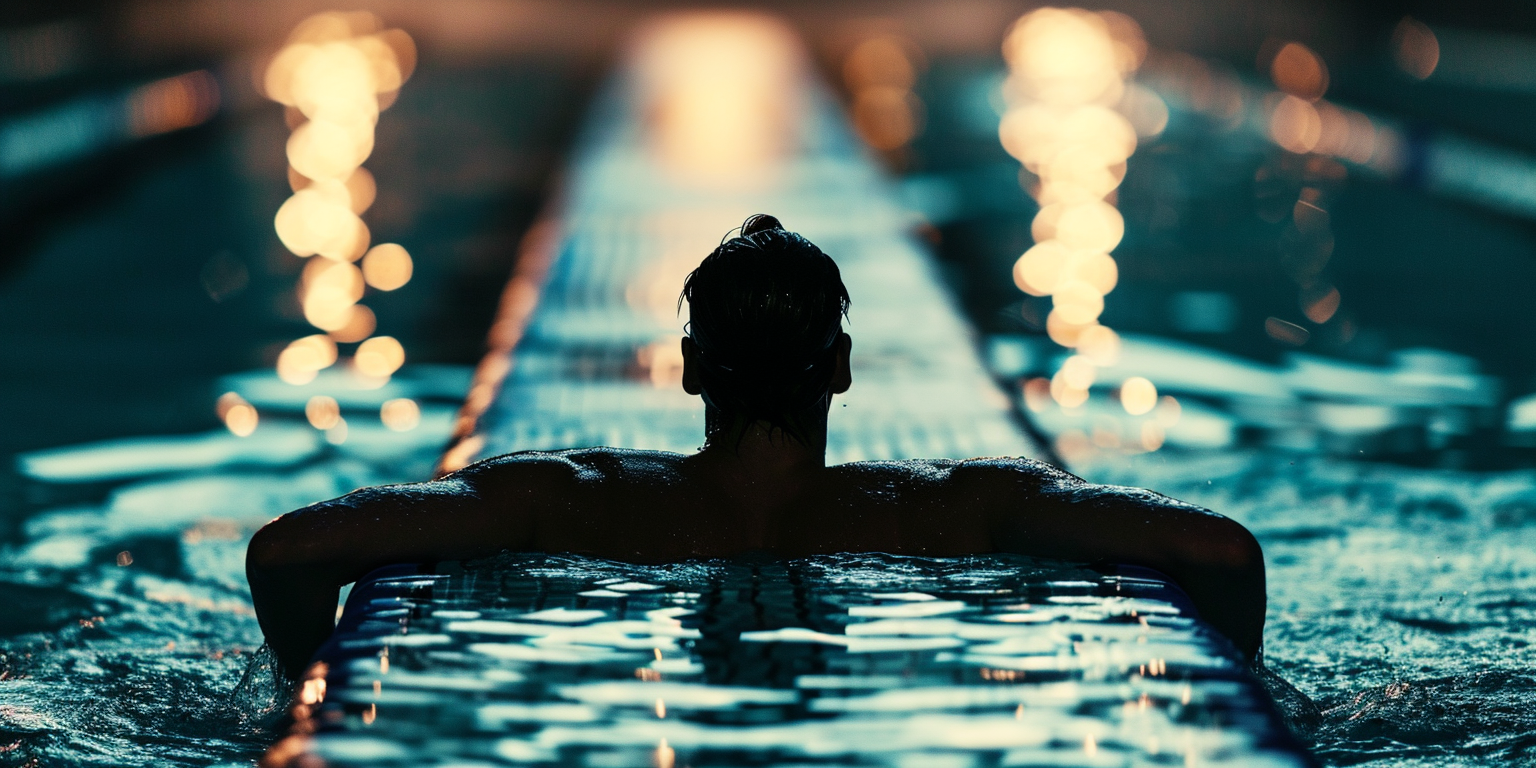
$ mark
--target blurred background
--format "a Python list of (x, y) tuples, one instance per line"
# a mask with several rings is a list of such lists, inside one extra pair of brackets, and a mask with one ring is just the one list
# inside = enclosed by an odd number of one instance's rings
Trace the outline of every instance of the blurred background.
[[(1536, 436), (1536, 370), (1523, 344), (1536, 320), (1521, 300), (1532, 283), (1531, 223), (1536, 211), (1528, 65), (1536, 54), (1516, 33), (1530, 14), (1494, 5), (1207, 2), (1108, 6), (1127, 59), (1113, 95), (1090, 95), (1137, 134), (1108, 178), (1113, 233), (1085, 248), (1112, 254), (1099, 324), (1137, 340), (1120, 356), (1091, 342), (1079, 357), (1108, 370), (1076, 376), (1066, 389), (1114, 396), (1125, 377), (1140, 376), (1209, 420), (1164, 438), (1210, 447), (1255, 444), (1445, 466), (1508, 466)], [(305, 265), (277, 235), (273, 214), (306, 178), (288, 169), (283, 148), (305, 115), (266, 90), (265, 72), (295, 27), (321, 7), (305, 3), (8, 3), (0, 66), (0, 206), (3, 361), (0, 451), (16, 452), (118, 435), (204, 429), (218, 424), (217, 377), (275, 365), (290, 341), (329, 330), (322, 358), (377, 334), (397, 339), (413, 363), (474, 364), (522, 234), (556, 183), (580, 115), (631, 25), (661, 5), (487, 2), (364, 4), (401, 35), (408, 88), (394, 83), (363, 156), (370, 203), (361, 207), (371, 241), (403, 246), (410, 285), (367, 292), (368, 321), (339, 333), (345, 310), (315, 327), (297, 285)], [(1064, 249), (1019, 258), (1056, 225), (1032, 133), (1051, 119), (1006, 86), (1034, 75), (1010, 71), (1002, 40), (1026, 5), (1002, 3), (778, 4), (842, 99), (858, 134), (891, 175), (1000, 378), (1018, 379), (1021, 404), (1067, 452), (1158, 443), (1073, 422), (1048, 386), (1081, 328), (1049, 327)]]
[[(974, 329), (978, 352), (1038, 451), (1094, 480), (1145, 484), (1230, 513), (1259, 530), (1272, 564), (1273, 597), (1272, 656), (1335, 718), (1330, 761), (1449, 754), (1506, 755), (1530, 731), (1529, 714), (1426, 723), (1427, 708), (1394, 715), (1404, 674), (1451, 681), (1436, 696), (1536, 700), (1536, 681), (1508, 667), (1495, 696), (1456, 664), (1517, 652), (1532, 640), (1530, 529), (1536, 522), (1536, 354), (1536, 9), (1516, 2), (1109, 2), (1078, 10), (990, 0), (858, 2), (753, 3), (792, 27), (933, 258), (944, 289)], [(131, 679), (232, 686), (253, 638), (238, 553), (259, 520), (362, 484), (425, 478), (448, 440), (522, 249), (560, 193), (584, 119), (636, 25), (679, 4), (522, 0), (324, 3), (302, 0), (11, 1), (0, 10), (0, 426), (0, 537), (5, 543), (3, 596), (30, 618), (1, 620), (0, 678), (29, 676), (39, 713), (61, 689), (108, 700), (127, 695), (94, 685), (83, 654), (161, 652), (162, 662), (129, 665)], [(27, 750), (68, 762), (93, 738), (84, 720), (54, 727), (0, 714)], [(154, 710), (104, 733), (160, 735), (119, 754), (171, 755), (192, 737)], [(95, 621), (119, 611), (141, 616), (133, 632), (104, 634)], [(1349, 659), (1318, 657), (1323, 640), (1352, 632)], [(245, 755), (261, 737), (251, 735), (196, 758)], [(1340, 604), (1352, 599), (1372, 605), (1367, 629)], [(625, 375), (665, 384), (643, 356)], [(1370, 560), (1347, 578), (1337, 571), (1350, 551)], [(78, 650), (21, 663), (40, 644)], [(235, 732), (217, 713), (207, 730)]]

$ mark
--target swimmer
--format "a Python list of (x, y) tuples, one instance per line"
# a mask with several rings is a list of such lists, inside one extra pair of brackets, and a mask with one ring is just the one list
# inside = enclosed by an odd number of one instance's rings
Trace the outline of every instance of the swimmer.
[(1146, 490), (1091, 484), (1050, 465), (1024, 458), (860, 462), (826, 466), (827, 413), (834, 396), (849, 390), (851, 339), (841, 325), (851, 302), (832, 258), (770, 216), (757, 215), (707, 257), (687, 279), (680, 298), (691, 310), (682, 344), (684, 390), (704, 400), (705, 445), (695, 454), (601, 448), (517, 453), (490, 458), (433, 481), (367, 488), (287, 514), (258, 531), (248, 547), (247, 573), (260, 626), (283, 668), (296, 678), (333, 631), (339, 588), (386, 564), (470, 559), (511, 551), (573, 553), (640, 564), (729, 557), (752, 551), (791, 558), (848, 551), (934, 557), (1007, 552), (1079, 562), (1105, 561), (1156, 568), (1183, 588), (1203, 617), (1251, 660), (1259, 653), (1265, 612), (1265, 572), (1259, 544), (1242, 525), (1215, 513)]

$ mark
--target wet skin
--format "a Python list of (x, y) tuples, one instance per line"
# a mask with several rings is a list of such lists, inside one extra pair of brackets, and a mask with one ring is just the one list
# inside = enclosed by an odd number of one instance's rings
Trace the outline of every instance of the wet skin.
[[(288, 514), (257, 532), (248, 551), (247, 572), (258, 617), (270, 645), (290, 674), (297, 675), (332, 631), (339, 588), (384, 564), (476, 558), (508, 551), (567, 552), (643, 564), (763, 552), (785, 557), (844, 552), (878, 552), (935, 557), (1001, 552), (1085, 562), (1100, 560), (1153, 567), (1184, 588), (1204, 618), (1252, 659), (1260, 647), (1265, 607), (1264, 569), (1260, 546), (1243, 526), (1212, 512), (1144, 490), (1091, 484), (1051, 466), (1028, 459), (923, 460), (825, 465), (825, 407), (808, 444), (753, 424), (734, 431), (718, 428), (727, 419), (707, 408), (708, 443), (693, 455), (605, 448), (519, 453), (488, 459), (435, 481), (368, 488)], [(846, 336), (832, 393), (848, 389)], [(685, 338), (685, 388), (698, 393), (692, 352)]]

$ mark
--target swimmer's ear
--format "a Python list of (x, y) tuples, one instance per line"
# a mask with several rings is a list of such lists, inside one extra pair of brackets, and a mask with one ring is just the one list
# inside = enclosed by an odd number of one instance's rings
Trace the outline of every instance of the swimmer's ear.
[[(832, 377), (830, 390), (833, 395), (842, 394), (848, 391), (852, 382), (850, 361), (851, 349), (851, 337), (845, 333), (840, 333), (836, 345), (835, 370)], [(685, 382), (686, 380), (686, 366), (685, 368)]]
[(682, 384), (683, 388), (688, 394), (697, 396), (703, 393), (699, 373), (698, 349), (691, 337), (685, 336), (681, 340), (681, 348), (683, 359)]

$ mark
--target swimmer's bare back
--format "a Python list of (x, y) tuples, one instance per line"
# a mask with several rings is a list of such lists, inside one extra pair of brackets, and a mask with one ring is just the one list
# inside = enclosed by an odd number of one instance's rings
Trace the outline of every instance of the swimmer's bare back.
[(549, 453), (520, 453), (489, 459), (436, 481), (369, 488), (289, 514), (259, 531), (249, 547), (247, 569), (257, 614), (270, 645), (290, 674), (298, 674), (332, 631), (338, 588), (390, 563), (470, 559), (508, 551), (566, 552), (639, 563), (727, 557), (755, 550), (786, 557), (843, 552), (871, 552), (938, 557), (1001, 552), (1084, 562), (1101, 560), (1152, 567), (1168, 575), (1187, 592), (1204, 618), (1252, 659), (1260, 647), (1265, 608), (1264, 566), (1259, 546), (1246, 529), (1225, 517), (1149, 491), (1092, 484), (1045, 464), (1025, 459), (930, 460), (858, 463), (771, 474), (737, 473), (710, 450), (695, 455), (597, 448)]

